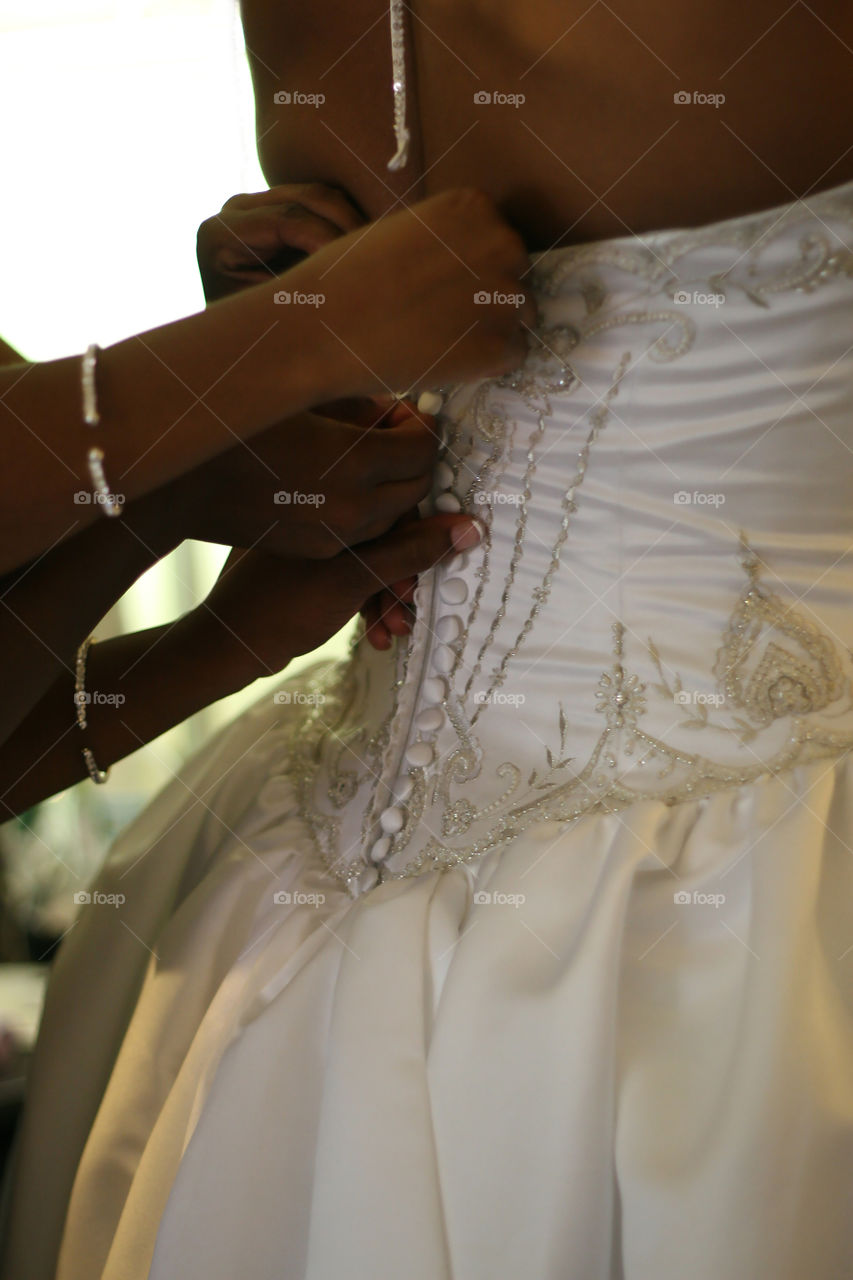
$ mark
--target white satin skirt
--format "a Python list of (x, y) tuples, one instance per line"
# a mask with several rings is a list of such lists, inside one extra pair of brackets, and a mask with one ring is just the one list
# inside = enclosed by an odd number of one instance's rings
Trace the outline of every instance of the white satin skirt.
[[(158, 800), (118, 845), (100, 887), (127, 895), (122, 918), (91, 911), (68, 939), (52, 991), (25, 1177), (42, 1180), (38, 1205), (12, 1222), (13, 1280), (39, 1276), (74, 1180), (57, 1280), (298, 1280), (492, 1280), (496, 1277), (574, 1280), (841, 1280), (853, 1273), (853, 851), (853, 766), (848, 758), (814, 762), (750, 785), (670, 807), (652, 798), (617, 814), (588, 815), (556, 838), (529, 837), (469, 867), (388, 882), (355, 902), (314, 863), (287, 775), (269, 776), (280, 738), (268, 698)], [(230, 812), (232, 836), (211, 855), (215, 814)], [(90, 997), (71, 1017), (64, 982), (71, 973)], [(281, 900), (270, 900), (271, 869)]]

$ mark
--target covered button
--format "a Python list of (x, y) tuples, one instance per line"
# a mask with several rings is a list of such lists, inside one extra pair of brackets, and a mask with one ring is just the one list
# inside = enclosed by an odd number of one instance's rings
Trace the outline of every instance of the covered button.
[(434, 391), (424, 391), (419, 397), (417, 403), (417, 407), (420, 412), (432, 415), (437, 414), (441, 409), (443, 405), (443, 397)]
[(432, 763), (434, 756), (434, 752), (432, 747), (429, 743), (423, 742), (415, 742), (410, 745), (406, 752), (406, 759), (413, 767), (427, 767)]
[(404, 812), (400, 807), (392, 806), (385, 809), (380, 816), (380, 824), (383, 831), (390, 835), (398, 833), (402, 828), (404, 824)]
[(452, 577), (443, 581), (440, 585), (439, 592), (442, 600), (447, 604), (456, 605), (464, 603), (468, 597), (468, 586), (462, 578)]
[(387, 856), (391, 847), (391, 841), (388, 836), (384, 836), (375, 842), (370, 851), (370, 857), (373, 862), (382, 862)]

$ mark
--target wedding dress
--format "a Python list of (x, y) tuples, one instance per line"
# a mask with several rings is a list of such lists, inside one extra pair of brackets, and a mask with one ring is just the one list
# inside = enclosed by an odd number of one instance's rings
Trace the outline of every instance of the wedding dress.
[(97, 887), (126, 897), (123, 907), (88, 906), (61, 949), (33, 1075), (4, 1275), (48, 1280), (69, 1195), (58, 1280), (271, 1280), (769, 1280), (841, 1280), (853, 1271), (853, 501), (853, 182), (800, 202), (707, 226), (556, 249), (534, 258), (530, 277), (541, 315), (527, 361), (515, 375), (449, 389), (440, 416), (445, 442), (433, 503), (482, 516), (484, 543), (420, 579), (413, 636), (385, 654), (357, 640), (348, 659), (282, 685), (217, 737), (118, 840)]

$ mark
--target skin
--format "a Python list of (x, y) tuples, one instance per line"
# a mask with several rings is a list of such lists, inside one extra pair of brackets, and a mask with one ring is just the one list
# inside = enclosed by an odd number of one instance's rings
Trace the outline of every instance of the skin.
[[(88, 746), (103, 769), (214, 701), (286, 666), (292, 657), (313, 650), (342, 627), (380, 585), (418, 572), (480, 539), (473, 521), (461, 516), (444, 516), (413, 524), (325, 560), (287, 559), (256, 551), (234, 551), (207, 600), (176, 622), (92, 646), (87, 662), (86, 689), (113, 697), (90, 707), (86, 731), (78, 728), (73, 703), (74, 673), (63, 672), (0, 750), (0, 820), (4, 820), (86, 776), (81, 747)], [(44, 596), (35, 587), (34, 594), (44, 604)]]
[[(413, 0), (409, 22), (409, 124), (414, 138), (409, 166), (396, 175), (385, 168), (393, 146), (387, 0), (351, 0), (344, 6), (296, 4), (295, 0), (242, 0), (242, 14), (256, 92), (259, 153), (269, 183), (322, 181), (343, 189), (371, 219), (398, 205), (469, 180), (492, 196), (531, 250), (676, 226), (693, 226), (780, 204), (853, 178), (848, 122), (853, 112), (853, 6), (826, 1), (791, 8), (781, 0), (758, 0), (749, 6), (721, 0), (676, 5), (670, 0), (623, 0), (593, 6), (582, 0)], [(480, 89), (526, 94), (524, 106), (476, 106), (472, 95)], [(327, 94), (323, 106), (274, 104), (274, 91), (281, 89)], [(726, 94), (725, 105), (675, 105), (672, 95), (679, 90)]]
[[(853, 156), (847, 123), (853, 106), (853, 6), (822, 0), (805, 7), (767, 0), (746, 6), (723, 0), (676, 5), (670, 0), (527, 0), (411, 0), (406, 12), (409, 162), (399, 173), (386, 169), (394, 146), (387, 0), (351, 0), (346, 6), (300, 5), (293, 0), (242, 0), (241, 11), (255, 90), (259, 155), (269, 184), (324, 183), (343, 192), (370, 219), (466, 179), (490, 194), (531, 251), (675, 227), (696, 226), (781, 204), (853, 179)], [(405, 612), (386, 591), (365, 608), (369, 637), (380, 648), (406, 629)], [(482, 90), (525, 95), (521, 105), (478, 105), (473, 97)], [(676, 92), (726, 96), (723, 104), (675, 103)], [(295, 92), (326, 95), (321, 106), (296, 103)], [(283, 88), (293, 95), (290, 105), (277, 105), (274, 94)]]
[[(522, 245), (482, 194), (466, 189), (346, 236), (362, 219), (343, 220), (334, 237), (280, 276), (267, 271), (232, 298), (223, 286), (207, 311), (104, 351), (98, 376), (102, 420), (109, 425), (109, 472), (129, 498), (122, 520), (105, 520), (94, 504), (75, 504), (71, 490), (87, 490), (88, 478), (79, 474), (90, 441), (80, 420), (78, 360), (24, 366), (7, 344), (0, 357), (0, 438), (17, 450), (16, 467), (0, 473), (0, 570), (0, 651), (14, 675), (0, 709), (0, 742), (9, 745), (7, 783), (36, 758), (49, 762), (36, 775), (48, 791), (76, 780), (80, 773), (50, 767), (52, 746), (69, 724), (58, 695), (44, 707), (51, 686), (73, 687), (73, 654), (97, 621), (143, 571), (188, 536), (253, 549), (253, 557), (229, 568), (229, 575), (257, 583), (257, 558), (271, 552), (291, 558), (287, 568), (266, 557), (267, 592), (246, 603), (246, 626), (263, 599), (292, 603), (296, 570), (306, 556), (331, 563), (309, 575), (299, 616), (327, 622), (332, 629), (308, 628), (314, 648), (341, 626), (378, 587), (427, 569), (447, 548), (446, 530), (429, 529), (414, 561), (404, 538), (391, 578), (353, 576), (359, 591), (337, 593), (350, 612), (329, 617), (324, 598), (353, 543), (371, 547), (428, 491), (437, 443), (431, 423), (409, 411), (387, 417), (363, 396), (431, 378), (514, 367), (524, 350), (523, 321), (533, 319), (530, 305), (513, 310), (498, 305), (482, 316), (473, 293), (487, 279), (494, 289), (516, 288), (524, 262)], [(279, 661), (247, 667), (211, 621), (193, 633), (196, 652), (219, 676), (197, 684), (205, 699), (173, 697), (160, 679), (160, 711), (137, 729), (137, 746), (210, 701), (280, 668), (297, 652), (295, 614), (289, 608), (279, 628)], [(389, 256), (401, 264), (414, 258), (420, 277), (416, 298), (400, 295), (395, 271), (376, 281)], [(289, 239), (287, 208), (266, 209), (265, 233), (301, 248), (304, 229)], [(274, 305), (273, 293), (284, 286), (295, 295), (323, 293), (327, 302), (320, 308)], [(323, 505), (277, 504), (280, 489), (322, 494)], [(320, 410), (277, 419), (282, 408), (315, 403), (325, 395), (334, 399)], [(216, 253), (199, 253), (206, 284), (217, 277)], [(133, 749), (126, 738), (106, 743), (106, 763)], [(20, 566), (25, 549), (37, 554)]]
[[(131, 497), (120, 521), (77, 519), (47, 550), (0, 580), (0, 650), (16, 678), (8, 687), (0, 717), (0, 803), (8, 816), (81, 778), (81, 742), (76, 736), (72, 701), (74, 652), (101, 616), (144, 571), (188, 536), (253, 548), (231, 557), (208, 600), (178, 623), (109, 642), (90, 655), (87, 686), (122, 697), (99, 705), (86, 738), (103, 768), (208, 704), (286, 666), (292, 656), (316, 648), (386, 583), (406, 583), (477, 532), (468, 518), (428, 520), (417, 528), (391, 528), (427, 492), (437, 446), (432, 421), (401, 402), (354, 397), (285, 419), (146, 494)], [(199, 264), (217, 322), (206, 336), (228, 340), (235, 305), (244, 319), (268, 304), (271, 272), (293, 267), (273, 284), (305, 289), (308, 282), (336, 273), (325, 288), (333, 304), (322, 326), (335, 346), (371, 309), (351, 305), (370, 260), (385, 243), (407, 258), (413, 231), (425, 248), (423, 288), (414, 311), (372, 294), (379, 330), (405, 318), (423, 327), (401, 359), (408, 363), (438, 336), (429, 305), (433, 289), (459, 299), (453, 323), (473, 307), (471, 283), (485, 267), (499, 282), (523, 267), (521, 245), (478, 192), (457, 192), (441, 207), (425, 207), (382, 234), (331, 244), (364, 221), (333, 199), (308, 190), (303, 199), (325, 230), (306, 220), (304, 206), (254, 200), (251, 233), (276, 261), (238, 281), (243, 295), (232, 300), (230, 275), (235, 214), (217, 217), (199, 242)], [(438, 366), (450, 359), (485, 370), (494, 361), (514, 363), (523, 344), (518, 319), (498, 312), (461, 341), (442, 339)], [(319, 390), (369, 389), (378, 376), (357, 353), (348, 370), (317, 367), (307, 356), (300, 377)], [(0, 355), (12, 377), (39, 391), (56, 368), (23, 366), (15, 349), (4, 343)], [(323, 506), (277, 505), (274, 497), (279, 489), (322, 492)], [(120, 433), (115, 442), (144, 458), (145, 442)], [(110, 421), (109, 364), (101, 382), (103, 416)], [(203, 363), (216, 353), (215, 343), (185, 350)], [(379, 361), (401, 343), (380, 332)], [(147, 352), (160, 338), (175, 338), (172, 325), (140, 344)], [(311, 318), (296, 326), (310, 355)], [(297, 261), (308, 248), (318, 255), (306, 266)], [(278, 371), (279, 397), (292, 385)], [(121, 447), (111, 451), (111, 464), (121, 462)], [(251, 412), (258, 388), (246, 391)], [(473, 244), (478, 229), (486, 243)], [(251, 267), (262, 260), (253, 249)]]
[[(85, 456), (93, 442), (105, 442), (113, 485), (133, 501), (303, 409), (346, 396), (385, 394), (467, 376), (482, 376), (516, 367), (525, 352), (522, 323), (533, 319), (533, 305), (477, 307), (476, 291), (517, 289), (524, 263), (522, 246), (484, 195), (468, 189), (449, 193), (329, 244), (282, 275), (215, 303), (201, 313), (120, 342), (103, 353), (97, 374), (103, 427), (94, 431), (82, 421), (79, 358), (0, 367), (0, 439), (16, 466), (0, 469), (0, 573), (10, 571), (102, 516), (95, 505), (74, 505), (74, 493), (90, 488)], [(298, 429), (288, 434), (290, 454), (313, 456), (312, 438)], [(324, 305), (275, 305), (275, 294), (283, 290), (294, 296), (324, 296)], [(417, 286), (411, 293), (399, 288), (405, 267)]]

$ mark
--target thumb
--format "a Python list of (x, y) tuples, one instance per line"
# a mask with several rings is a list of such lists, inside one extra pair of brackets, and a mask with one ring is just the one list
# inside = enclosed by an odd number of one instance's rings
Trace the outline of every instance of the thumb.
[(443, 514), (405, 524), (369, 543), (361, 544), (356, 550), (368, 580), (365, 585), (367, 593), (371, 594), (383, 586), (417, 575), (427, 570), (443, 558), (477, 545), (482, 540), (482, 528), (477, 521), (467, 516)]

